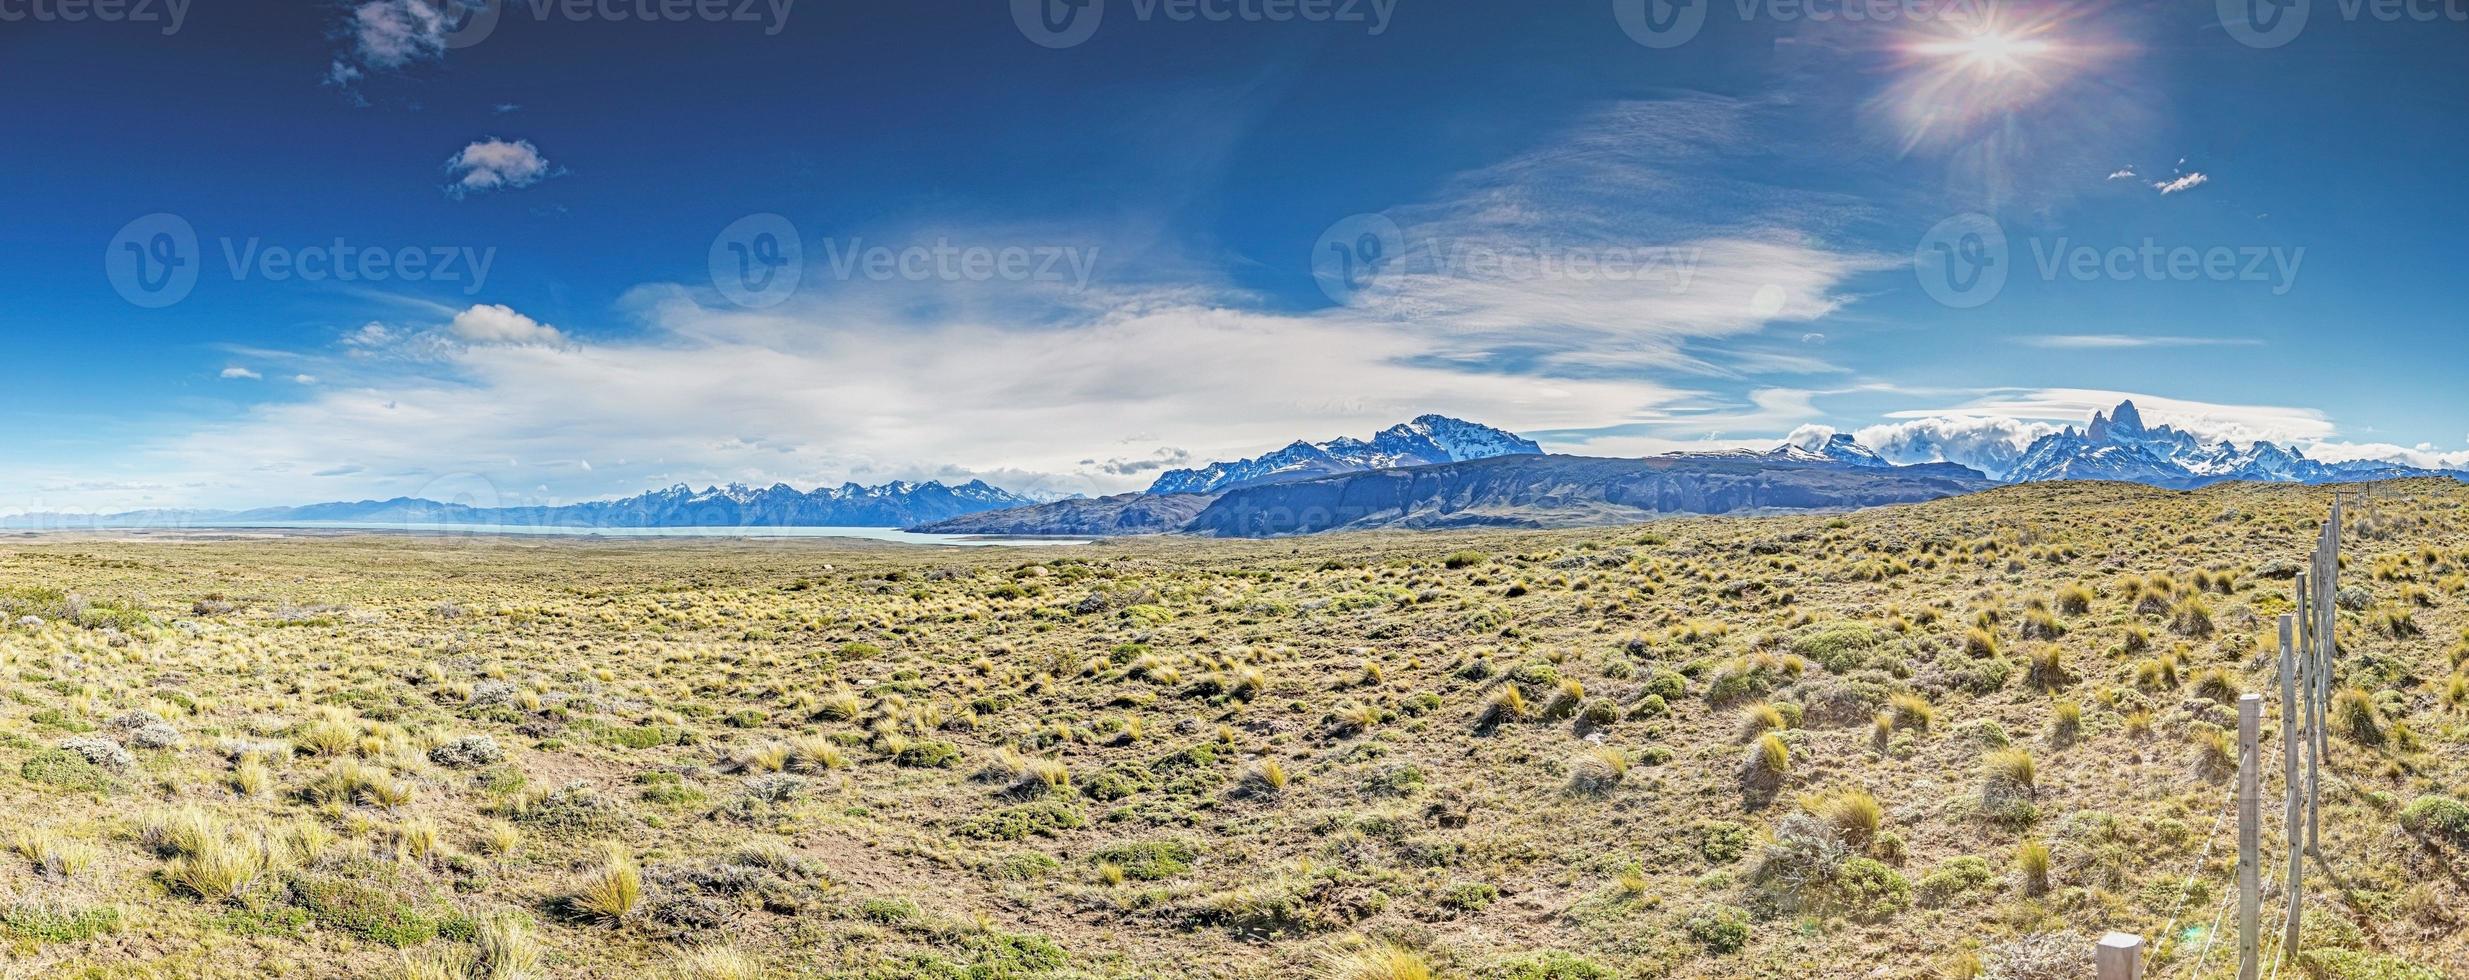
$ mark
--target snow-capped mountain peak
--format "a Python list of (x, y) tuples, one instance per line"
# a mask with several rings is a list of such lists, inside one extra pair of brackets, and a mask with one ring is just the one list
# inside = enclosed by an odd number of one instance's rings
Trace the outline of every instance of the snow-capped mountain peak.
[(2208, 442), (2172, 425), (2148, 425), (2130, 399), (2107, 413), (2096, 412), (2087, 427), (2079, 431), (2071, 427), (2036, 439), (2004, 477), (2009, 483), (2069, 479), (2119, 480), (2173, 488), (2188, 488), (2228, 481), (2318, 483), (2381, 479), (2437, 473), (2392, 462), (2366, 460), (2327, 464), (2267, 440), (2241, 447), (2226, 438)]
[(1250, 459), (1215, 462), (1201, 468), (1172, 470), (1158, 476), (1147, 493), (1210, 493), (1242, 485), (1353, 471), (1457, 462), (1508, 455), (1541, 454), (1541, 447), (1530, 440), (1496, 428), (1429, 413), (1377, 432), (1369, 441), (1350, 437), (1340, 437), (1317, 443), (1298, 440), (1278, 450)]

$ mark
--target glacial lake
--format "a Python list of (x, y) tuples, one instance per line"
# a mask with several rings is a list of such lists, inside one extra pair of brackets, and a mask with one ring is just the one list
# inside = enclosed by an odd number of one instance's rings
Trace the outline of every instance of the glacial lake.
[(867, 540), (910, 545), (974, 547), (1046, 547), (1090, 544), (1092, 539), (1080, 538), (923, 534), (887, 527), (798, 526), (794, 527), (730, 526), (692, 527), (596, 527), (541, 525), (408, 523), (328, 521), (252, 522), (206, 522), (141, 525), (92, 524), (39, 529), (4, 529), (0, 534), (51, 531), (67, 532), (245, 530), (360, 531), (447, 536), (555, 536), (621, 538), (681, 538), (794, 539), (834, 538)]

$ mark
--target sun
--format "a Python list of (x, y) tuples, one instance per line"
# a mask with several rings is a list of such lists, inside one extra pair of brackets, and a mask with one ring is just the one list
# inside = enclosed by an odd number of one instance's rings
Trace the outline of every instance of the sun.
[(1945, 59), (1953, 66), (1981, 76), (1996, 76), (2025, 69), (2036, 61), (2056, 53), (2057, 46), (2053, 41), (1991, 29), (1980, 31), (1961, 38), (1920, 42), (1908, 48), (1914, 55)]

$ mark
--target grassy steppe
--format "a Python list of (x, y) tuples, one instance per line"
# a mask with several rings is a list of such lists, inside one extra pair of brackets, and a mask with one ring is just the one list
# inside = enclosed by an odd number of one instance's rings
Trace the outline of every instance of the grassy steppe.
[[(2087, 976), (2091, 937), (2108, 928), (2181, 935), (2154, 976), (2187, 976), (2231, 881), (2234, 698), (2277, 690), (2268, 635), (2330, 499), (2323, 489), (2041, 485), (1843, 516), (1682, 520), (1588, 531), (1344, 536), (1271, 542), (1138, 541), (1056, 550), (940, 550), (807, 542), (598, 542), (369, 537), (175, 541), (0, 537), (0, 973), (13, 976), (698, 977), (1482, 977)], [(2469, 976), (2468, 677), (2469, 487), (2431, 481), (2390, 485), (2378, 526), (2349, 543), (2332, 772), (2299, 976)], [(2267, 713), (2266, 796), (2278, 795), (2277, 711)], [(2266, 864), (2281, 867), (2277, 799), (2267, 801)]]

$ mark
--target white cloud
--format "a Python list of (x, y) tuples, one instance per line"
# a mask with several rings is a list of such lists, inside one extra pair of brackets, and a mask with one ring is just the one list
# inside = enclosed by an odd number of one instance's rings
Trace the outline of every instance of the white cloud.
[(565, 338), (556, 328), (543, 324), (503, 304), (476, 304), (456, 314), (446, 329), (456, 338), (473, 344), (557, 344)]
[(2109, 174), (2106, 179), (2110, 181), (2133, 179), (2139, 176), (2133, 166), (2129, 165), (2118, 169)]
[(2054, 349), (2114, 349), (2225, 346), (2258, 346), (2263, 342), (2256, 338), (2105, 334), (2076, 334), (2072, 335), (2032, 335), (2015, 338), (2017, 342), (2027, 346)]
[(1783, 444), (1814, 451), (1824, 447), (1838, 431), (1832, 426), (1820, 424), (1804, 424), (1794, 429), (1782, 439)]
[(327, 84), (349, 90), (370, 73), (399, 70), (413, 64), (441, 60), (449, 46), (450, 26), (445, 16), (445, 5), (437, 0), (369, 0), (350, 6), (336, 35), (343, 46), (330, 61), (325, 80)]
[(1890, 419), (1926, 419), (1935, 416), (1999, 417), (2080, 426), (2086, 424), (2093, 413), (2110, 411), (2121, 401), (2132, 400), (2148, 425), (2168, 424), (2187, 431), (2208, 442), (2223, 439), (2243, 444), (2265, 439), (2285, 445), (2303, 444), (2331, 437), (2336, 427), (2318, 410), (2287, 406), (2217, 404), (2148, 394), (2093, 389), (2049, 388), (1995, 393), (1957, 406), (1890, 413)]
[(448, 161), (445, 167), (454, 181), (445, 188), (450, 196), (459, 197), (475, 192), (527, 187), (558, 174), (533, 144), (525, 140), (507, 141), (492, 137), (470, 144)]
[(2200, 171), (2181, 175), (2165, 181), (2155, 181), (2149, 185), (2164, 195), (2174, 194), (2200, 186), (2208, 182), (2208, 176)]
[(228, 380), (260, 380), (263, 375), (253, 370), (238, 366), (224, 367), (218, 377)]
[(1976, 415), (1922, 417), (1864, 427), (1855, 432), (1855, 439), (1893, 463), (1954, 462), (1997, 477), (2009, 470), (2031, 442), (2061, 427), (2044, 422), (2005, 417)]
[(2410, 447), (2386, 443), (2354, 443), (2334, 441), (2320, 441), (2307, 444), (2302, 448), (2309, 457), (2329, 462), (2360, 460), (2392, 461), (2430, 469), (2469, 470), (2469, 449), (2446, 451), (2425, 443)]
[(318, 378), (313, 375), (303, 373), (301, 374), (295, 374), (292, 378), (294, 383), (304, 385), (313, 385), (318, 382)]

